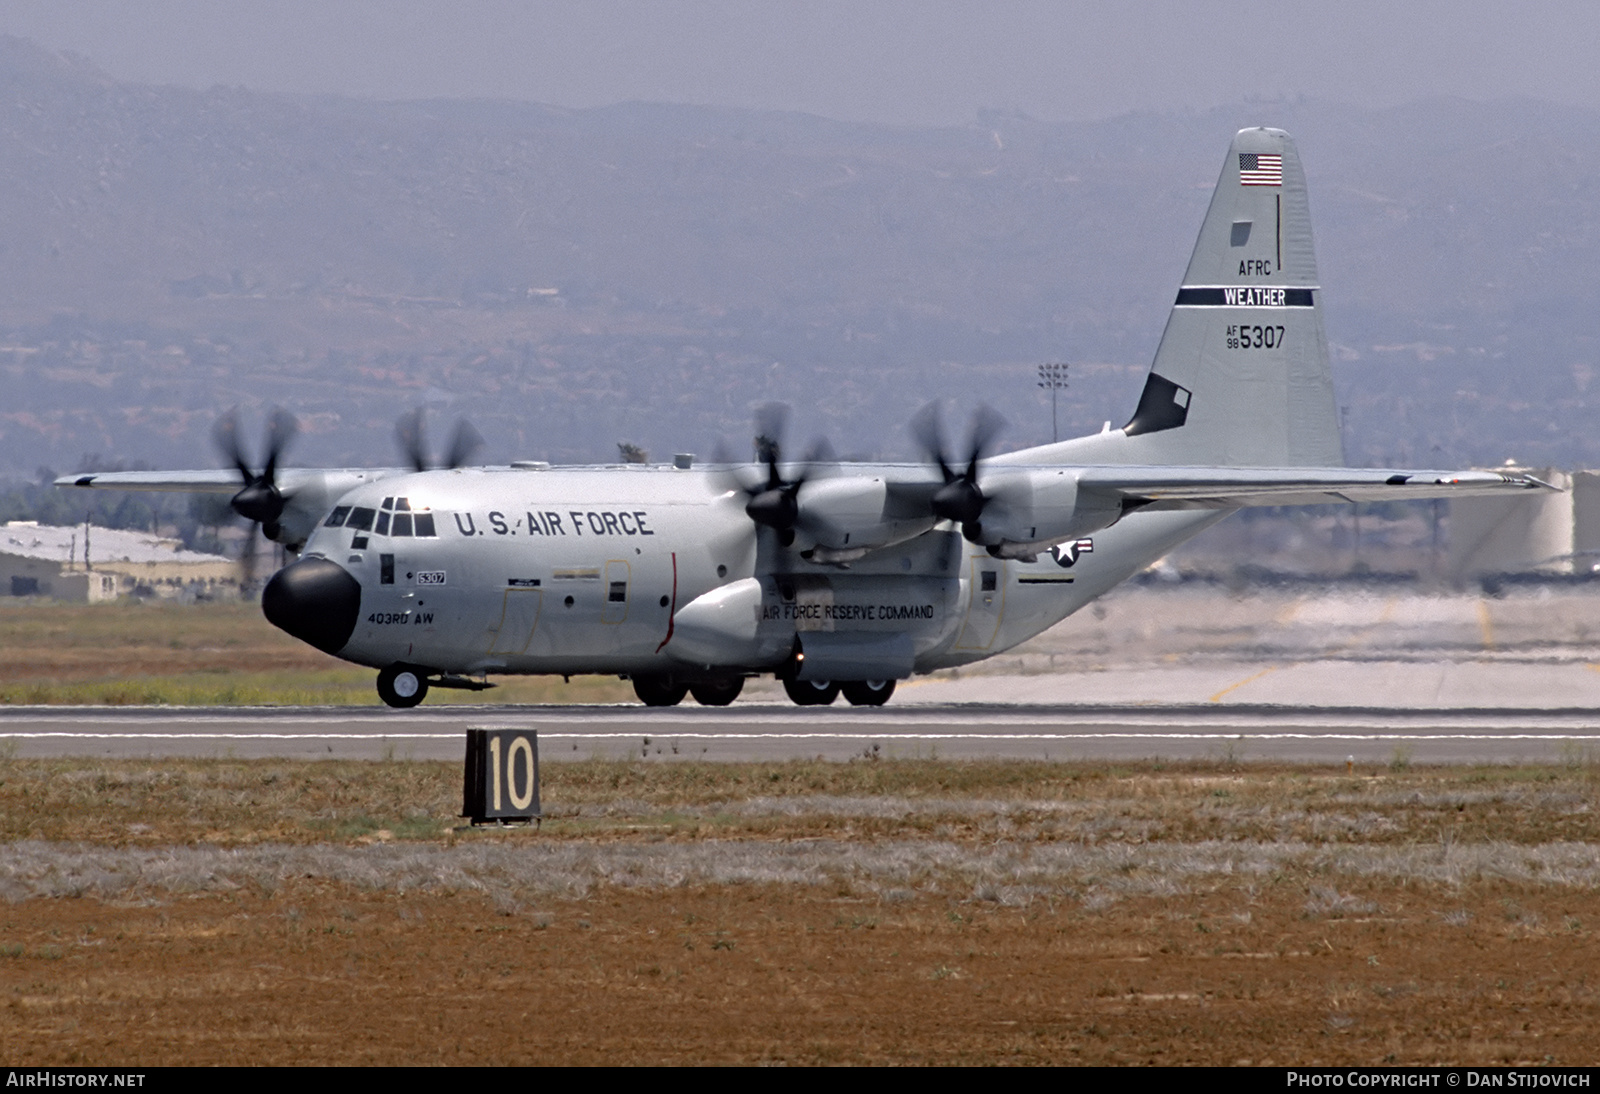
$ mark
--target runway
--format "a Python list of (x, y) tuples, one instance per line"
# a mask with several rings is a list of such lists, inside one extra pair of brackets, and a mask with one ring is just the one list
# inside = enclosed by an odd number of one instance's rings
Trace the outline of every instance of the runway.
[(911, 757), (1125, 760), (1162, 758), (1329, 763), (1571, 763), (1600, 758), (1600, 585), (1535, 590), (1495, 599), (1364, 590), (1259, 590), (1246, 597), (1202, 585), (1121, 588), (1088, 611), (981, 666), (904, 681), (885, 708), (797, 708), (770, 678), (752, 679), (735, 705), (720, 709), (698, 707), (443, 705), (436, 700), (407, 713), (373, 706), (313, 708), (0, 707), (0, 756), (461, 759), (468, 727), (526, 727), (538, 731), (546, 761), (593, 758), (726, 761)]
[(19, 707), (0, 710), (0, 748), (17, 757), (225, 758), (461, 760), (467, 728), (527, 728), (537, 731), (545, 762), (589, 759), (728, 762), (803, 759), (910, 758), (1068, 760), (1200, 759), (1324, 763), (1572, 763), (1600, 759), (1600, 711), (1584, 708), (1477, 708), (1327, 707), (1258, 705), (966, 704), (813, 709), (742, 703), (728, 708), (609, 706), (540, 707), (432, 706), (404, 712), (373, 708), (113, 708)]

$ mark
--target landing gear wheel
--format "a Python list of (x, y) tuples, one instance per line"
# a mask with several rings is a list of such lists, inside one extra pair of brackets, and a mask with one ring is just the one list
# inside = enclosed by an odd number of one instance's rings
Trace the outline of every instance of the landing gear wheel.
[(789, 697), (795, 704), (803, 706), (832, 704), (840, 692), (840, 683), (832, 681), (801, 681), (792, 679), (784, 681), (784, 688)]
[(744, 685), (744, 677), (733, 677), (724, 679), (696, 683), (689, 686), (689, 690), (698, 704), (704, 706), (725, 706), (731, 704), (740, 694)]
[(636, 695), (646, 706), (661, 707), (678, 705), (689, 691), (689, 687), (668, 674), (662, 676), (633, 676), (632, 683)]
[(404, 709), (414, 707), (424, 700), (430, 688), (423, 671), (411, 666), (395, 664), (381, 671), (376, 682), (379, 697), (390, 707)]
[(851, 705), (860, 706), (880, 706), (886, 703), (894, 692), (896, 683), (894, 679), (882, 680), (854, 681), (843, 683), (840, 688), (844, 696)]

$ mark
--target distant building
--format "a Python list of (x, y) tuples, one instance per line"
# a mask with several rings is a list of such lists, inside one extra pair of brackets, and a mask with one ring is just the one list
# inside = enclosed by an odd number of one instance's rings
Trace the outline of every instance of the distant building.
[(179, 542), (140, 532), (77, 525), (69, 527), (43, 525), (29, 521), (14, 521), (0, 525), (0, 595), (43, 596), (78, 602), (96, 602), (131, 594), (171, 597), (213, 590), (221, 586), (238, 588), (238, 564), (226, 557), (185, 550)]

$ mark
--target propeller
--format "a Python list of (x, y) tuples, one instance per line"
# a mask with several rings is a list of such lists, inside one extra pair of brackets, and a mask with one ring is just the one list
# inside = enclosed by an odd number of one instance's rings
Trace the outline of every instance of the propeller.
[(213, 432), (214, 440), (225, 459), (238, 469), (243, 486), (232, 498), (230, 504), (234, 511), (247, 520), (262, 526), (269, 539), (276, 539), (279, 529), (278, 522), (289, 500), (279, 489), (276, 482), (277, 465), (281, 456), (298, 431), (298, 424), (293, 415), (280, 408), (274, 408), (268, 418), (266, 459), (260, 474), (254, 472), (240, 440), (237, 408), (233, 408), (218, 419)]
[(911, 433), (943, 474), (944, 484), (930, 498), (930, 508), (936, 517), (961, 524), (963, 535), (970, 541), (977, 542), (983, 510), (989, 499), (978, 484), (978, 472), (983, 455), (1006, 425), (1005, 418), (986, 405), (980, 405), (973, 415), (964, 470), (958, 470), (959, 462), (954, 466), (947, 456), (939, 407), (936, 402), (927, 404), (910, 420)]
[(774, 529), (785, 547), (794, 542), (796, 526), (801, 522), (797, 493), (814, 472), (815, 465), (831, 461), (833, 457), (827, 442), (819, 440), (812, 446), (794, 479), (785, 479), (780, 468), (782, 441), (787, 426), (788, 406), (771, 402), (757, 408), (755, 417), (756, 433), (754, 440), (756, 460), (766, 466), (765, 480), (755, 483), (738, 481), (738, 486), (747, 494), (746, 513), (755, 523)]
[(421, 406), (402, 415), (397, 422), (396, 431), (397, 440), (409, 465), (419, 472), (436, 468), (451, 469), (466, 466), (485, 443), (480, 433), (464, 418), (458, 419), (448, 452), (441, 464), (430, 464), (425, 437), (425, 411)]
[(213, 438), (224, 459), (238, 469), (243, 486), (229, 501), (233, 511), (252, 523), (241, 553), (241, 590), (247, 594), (255, 585), (256, 532), (261, 529), (269, 540), (276, 541), (281, 532), (280, 519), (290, 499), (277, 486), (276, 475), (279, 459), (298, 431), (298, 424), (294, 416), (281, 408), (274, 408), (269, 415), (267, 426), (267, 449), (263, 471), (255, 473), (239, 437), (238, 411), (236, 406), (221, 416), (213, 428)]

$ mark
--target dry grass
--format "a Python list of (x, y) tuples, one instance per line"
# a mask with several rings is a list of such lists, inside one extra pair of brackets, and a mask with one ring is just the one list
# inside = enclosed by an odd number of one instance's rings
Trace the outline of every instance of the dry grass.
[(1219, 765), (886, 762), (713, 765), (585, 762), (545, 767), (543, 829), (461, 829), (457, 767), (430, 763), (0, 760), (0, 1038), (12, 1063), (615, 1062), (1575, 1063), (1588, 1061), (1600, 997), (1600, 839), (1595, 771), (1580, 762), (1561, 769), (1229, 770)]
[[(935, 840), (980, 844), (1170, 846), (1216, 843), (1296, 844), (1310, 847), (1600, 844), (1600, 770), (1592, 766), (1376, 769), (1368, 772), (1261, 765), (1240, 772), (1215, 764), (895, 760), (836, 763), (802, 761), (738, 764), (577, 761), (544, 765), (542, 797), (546, 818), (538, 841), (667, 840)], [(88, 842), (107, 847), (157, 847), (202, 841), (226, 848), (268, 842), (295, 844), (351, 841), (385, 830), (393, 840), (459, 839), (460, 769), (456, 764), (429, 762), (21, 759), (0, 757), (0, 841)]]
[[(90, 605), (67, 604), (41, 600), (0, 598), (0, 646), (7, 654), (0, 666), (0, 704), (184, 705), (377, 705), (373, 671), (346, 664), (294, 639), (268, 624), (255, 604), (219, 602), (190, 605), (129, 600)], [(632, 699), (630, 686), (613, 678), (589, 677), (566, 683), (554, 678), (509, 678), (491, 692), (439, 692), (428, 701), (537, 703), (614, 702)]]

